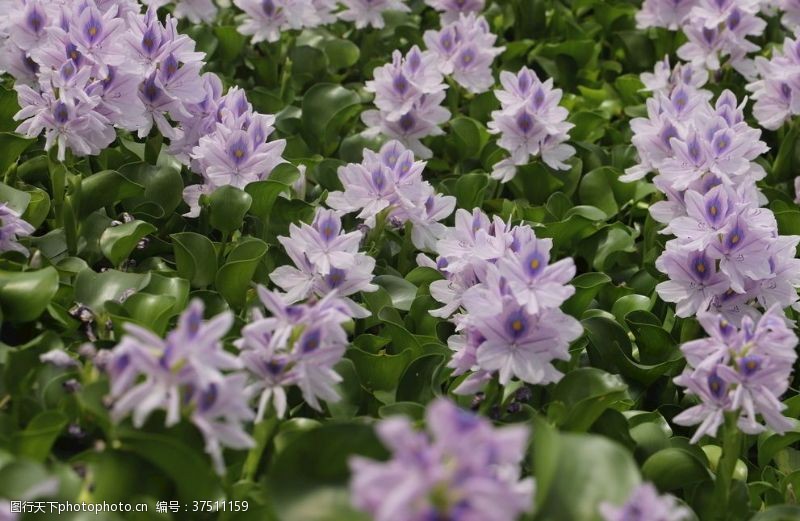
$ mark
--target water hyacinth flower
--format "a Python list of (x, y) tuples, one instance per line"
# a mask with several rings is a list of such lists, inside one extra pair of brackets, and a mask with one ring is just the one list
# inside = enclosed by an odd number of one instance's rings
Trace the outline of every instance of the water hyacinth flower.
[(315, 6), (311, 0), (234, 0), (234, 4), (244, 12), (241, 23), (237, 29), (243, 35), (252, 36), (252, 43), (257, 43), (262, 41), (273, 42), (278, 41), (282, 32), (289, 30), (298, 30), (304, 27), (314, 27), (318, 25), (319, 19), (315, 12)]
[(385, 211), (387, 221), (399, 226), (409, 221), (412, 225), (412, 242), (419, 249), (432, 250), (446, 228), (439, 222), (451, 214), (455, 206), (455, 197), (439, 195), (422, 176), (426, 162), (416, 160), (413, 152), (397, 141), (388, 142), (376, 153), (368, 149), (364, 149), (364, 158), (361, 164), (350, 163), (339, 168), (338, 175), (345, 191), (330, 192), (326, 201), (326, 205), (343, 212), (359, 212), (357, 217), (363, 220), (368, 227), (375, 228), (377, 215)]
[(421, 157), (426, 158), (431, 157), (431, 151), (421, 143), (420, 139), (432, 135), (438, 135), (443, 133), (439, 126), (450, 118), (450, 111), (440, 106), (445, 97), (442, 71), (439, 68), (439, 62), (435, 55), (428, 51), (424, 52), (414, 45), (404, 57), (399, 51), (394, 51), (391, 63), (374, 69), (374, 79), (366, 82), (366, 90), (375, 94), (375, 103), (377, 110), (368, 110), (362, 113), (362, 121), (369, 127), (365, 134), (370, 135), (383, 134), (400, 141)]
[(217, 8), (213, 0), (142, 0), (143, 5), (156, 9), (173, 2), (175, 5), (173, 12), (176, 18), (186, 19), (195, 24), (213, 21), (217, 13)]
[(277, 165), (286, 161), (281, 157), (287, 142), (283, 139), (267, 141), (274, 130), (274, 116), (255, 112), (241, 89), (231, 88), (225, 96), (218, 97), (220, 87), (218, 78), (205, 76), (206, 96), (198, 105), (190, 107), (198, 117), (189, 119), (181, 126), (182, 136), (181, 147), (186, 147), (206, 128), (212, 129), (206, 134), (201, 136), (190, 154), (192, 170), (200, 174), (205, 182), (201, 185), (189, 185), (184, 190), (184, 200), (191, 208), (186, 217), (197, 217), (200, 212), (199, 200), (201, 195), (213, 193), (216, 188), (227, 185), (243, 188), (250, 183), (266, 179)]
[(278, 239), (295, 266), (279, 266), (270, 275), (271, 280), (286, 292), (286, 301), (293, 302), (305, 299), (311, 295), (323, 296), (335, 292), (350, 308), (354, 316), (361, 318), (369, 316), (369, 312), (351, 300), (349, 296), (359, 292), (370, 292), (379, 289), (372, 282), (375, 259), (358, 251), (363, 235), (360, 231), (346, 233), (342, 228), (340, 216), (335, 211), (318, 208), (312, 224), (290, 225), (289, 236), (280, 236)]
[(458, 21), (461, 15), (468, 15), (472, 13), (476, 14), (482, 11), (485, 6), (485, 0), (426, 0), (426, 4), (440, 12), (442, 25)]
[(753, 107), (753, 114), (761, 126), (770, 130), (775, 130), (792, 117), (800, 113), (800, 97), (797, 92), (798, 86), (796, 80), (797, 75), (800, 70), (800, 39), (794, 39), (786, 38), (782, 47), (775, 47), (772, 51), (771, 60), (761, 56), (755, 58), (755, 66), (758, 72), (758, 79), (747, 85), (747, 89), (752, 92), (752, 98), (756, 101)]
[(57, 98), (52, 91), (37, 92), (26, 85), (16, 85), (15, 89), (19, 95), (20, 111), (13, 117), (17, 121), (25, 120), (15, 130), (29, 138), (35, 137), (44, 132), (45, 136), (45, 151), (57, 145), (57, 156), (60, 161), (65, 160), (67, 148), (76, 156), (97, 155), (116, 139), (116, 134), (108, 119), (94, 109), (100, 102), (99, 98), (91, 98), (87, 101)]
[(33, 226), (23, 219), (21, 217), (20, 213), (11, 208), (5, 203), (0, 203), (0, 252), (12, 251), (16, 251), (24, 255), (28, 255), (28, 249), (17, 241), (22, 237), (30, 236), (35, 230)]
[(660, 495), (655, 487), (650, 483), (643, 483), (634, 489), (624, 504), (617, 506), (608, 502), (600, 503), (600, 513), (605, 521), (685, 521), (692, 518), (693, 514), (687, 507), (680, 505), (675, 497), (669, 494)]
[(444, 90), (446, 86), (443, 82), (443, 75), (434, 53), (421, 51), (417, 46), (413, 46), (404, 57), (397, 49), (392, 53), (392, 62), (383, 66), (375, 68), (373, 80), (368, 80), (365, 85), (365, 90), (375, 94), (374, 104), (385, 116), (388, 121), (398, 121), (402, 116), (410, 111), (421, 96), (428, 94), (435, 94)]
[(491, 33), (487, 21), (481, 16), (471, 13), (467, 15), (462, 14), (458, 19), (447, 24), (439, 31), (427, 30), (423, 37), (428, 48), (439, 60), (439, 65), (444, 74), (451, 75), (455, 81), (472, 93), (481, 93), (487, 91), (494, 83), (491, 66), (495, 57), (504, 51), (504, 47), (494, 47), (497, 37)]
[(379, 30), (385, 26), (383, 15), (387, 11), (410, 12), (410, 9), (406, 4), (405, 0), (340, 0), (340, 2), (346, 9), (337, 15), (342, 20), (354, 23), (357, 29), (362, 29), (368, 27), (372, 27)]
[(361, 457), (351, 457), (350, 464), (353, 475), (350, 485), (352, 502), (358, 508), (368, 513), (377, 521), (426, 521), (436, 519), (490, 519), (494, 521), (513, 521), (532, 508), (534, 485), (532, 478), (520, 479), (520, 465), (525, 456), (528, 432), (524, 426), (493, 427), (489, 421), (462, 410), (447, 399), (441, 398), (429, 404), (426, 413), (427, 431), (415, 431), (409, 418), (396, 416), (381, 421), (376, 428), (378, 436), (392, 454), (390, 461), (380, 462)]
[(574, 155), (576, 149), (564, 143), (569, 137), (568, 132), (574, 125), (565, 121), (568, 115), (567, 110), (558, 105), (563, 91), (554, 88), (552, 79), (541, 82), (534, 72), (524, 66), (516, 75), (506, 71), (501, 72), (500, 78), (503, 88), (495, 91), (495, 95), (501, 102), (501, 109), (492, 112), (492, 120), (488, 125), (490, 132), (500, 134), (497, 144), (510, 153), (510, 158), (502, 160), (495, 165), (491, 176), (503, 182), (509, 182), (516, 174), (516, 167), (528, 163), (532, 157), (540, 157), (551, 168), (564, 170), (569, 168), (565, 161)]
[(689, 62), (694, 66), (706, 68), (712, 71), (718, 71), (725, 62), (746, 78), (753, 79), (755, 72), (753, 61), (747, 57), (748, 53), (759, 50), (759, 46), (748, 40), (747, 37), (760, 36), (764, 31), (767, 23), (758, 16), (761, 6), (759, 0), (646, 0), (636, 16), (637, 26), (641, 29), (652, 27), (662, 27), (672, 30), (682, 30), (688, 41), (677, 50), (678, 57)]
[(509, 226), (496, 216), (492, 220), (477, 208), (471, 213), (459, 208), (456, 214), (456, 223), (437, 243), (438, 260), (434, 263), (424, 255), (417, 259), (420, 264), (439, 270), (446, 278), (430, 283), (430, 295), (445, 306), (430, 313), (441, 318), (452, 317), (457, 333), (447, 341), (454, 354), (448, 366), (454, 369), (454, 376), (468, 374), (454, 392), (461, 394), (473, 394), (495, 375), (503, 386), (515, 379), (533, 384), (545, 384), (558, 381), (563, 374), (552, 364), (556, 360), (569, 358), (568, 346), (584, 332), (579, 322), (561, 311), (559, 306), (575, 292), (569, 283), (576, 273), (572, 258), (550, 263), (552, 240), (538, 239), (529, 226)]
[(196, 425), (205, 438), (207, 451), (211, 456), (218, 473), (223, 474), (222, 446), (237, 449), (249, 448), (254, 443), (241, 425), (253, 419), (242, 375), (228, 372), (240, 369), (243, 365), (237, 357), (225, 351), (221, 339), (233, 324), (233, 315), (229, 312), (222, 313), (207, 321), (203, 320), (203, 303), (194, 299), (180, 317), (177, 326), (163, 339), (143, 327), (128, 322), (124, 326), (126, 333), (112, 352), (105, 367), (110, 379), (113, 402), (111, 417), (117, 422), (131, 414), (134, 427), (140, 427), (155, 410), (165, 410), (167, 426), (175, 425), (184, 414)]
[(748, 317), (742, 318), (741, 327), (737, 328), (724, 317), (714, 313), (700, 313), (698, 318), (709, 337), (688, 342), (680, 347), (687, 361), (687, 367), (682, 374), (675, 378), (675, 383), (687, 389), (687, 394), (696, 396), (700, 403), (684, 411), (672, 420), (679, 425), (699, 425), (691, 441), (695, 443), (705, 435), (715, 436), (726, 412), (735, 412), (738, 417), (737, 426), (743, 433), (756, 434), (765, 430), (765, 425), (777, 433), (782, 433), (794, 426), (793, 422), (781, 413), (786, 407), (779, 399), (789, 387), (794, 363), (797, 357), (795, 350), (798, 340), (792, 328), (793, 324), (776, 304), (755, 321)]
[[(746, 316), (752, 315), (758, 305), (768, 307), (777, 303), (784, 307), (795, 305), (800, 269), (797, 262), (782, 250), (797, 242), (797, 237), (780, 237), (775, 218), (770, 209), (760, 208), (765, 200), (755, 184), (767, 174), (755, 160), (768, 149), (760, 138), (760, 130), (751, 128), (744, 120), (743, 107), (730, 91), (724, 91), (712, 106), (710, 93), (694, 86), (693, 75), (684, 75), (684, 66), (678, 65), (670, 75), (667, 85), (647, 101), (648, 117), (635, 119), (630, 123), (634, 134), (632, 141), (639, 154), (639, 164), (629, 168), (621, 179), (627, 181), (641, 179), (650, 172), (657, 173), (652, 182), (667, 198), (652, 205), (650, 211), (655, 220), (666, 225), (662, 232), (674, 235), (655, 266), (671, 279), (661, 283), (656, 288), (662, 299), (677, 304), (677, 314), (683, 318), (712, 308), (737, 324)], [(665, 77), (664, 64), (653, 74)]]
[(239, 358), (250, 376), (247, 394), (259, 396), (256, 421), (260, 421), (268, 406), (272, 406), (279, 418), (284, 416), (288, 406), (286, 392), (286, 387), (297, 386), (301, 390), (303, 398), (308, 405), (317, 410), (323, 410), (320, 400), (335, 402), (340, 398), (334, 386), (342, 380), (333, 368), (343, 357), (348, 341), (342, 325), (353, 317), (349, 306), (331, 293), (320, 300), (303, 304), (292, 304), (282, 295), (259, 286), (258, 293), (261, 301), (270, 315), (265, 317), (259, 309), (254, 310), (252, 320), (242, 330), (242, 337), (234, 343), (240, 350)]

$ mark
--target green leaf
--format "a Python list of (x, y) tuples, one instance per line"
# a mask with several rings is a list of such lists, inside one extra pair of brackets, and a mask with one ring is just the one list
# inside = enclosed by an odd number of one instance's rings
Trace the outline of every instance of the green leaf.
[(455, 195), (457, 202), (457, 207), (462, 208), (471, 209), (477, 207), (481, 207), (484, 199), (484, 195), (490, 179), (486, 173), (469, 173), (459, 177), (455, 184)]
[(666, 491), (680, 488), (712, 478), (705, 462), (692, 453), (676, 447), (669, 447), (655, 453), (647, 459), (642, 467), (643, 478), (653, 482), (661, 490)]
[(134, 197), (143, 193), (145, 188), (142, 184), (135, 182), (118, 171), (105, 170), (84, 178), (81, 182), (81, 195), (80, 216), (85, 216), (100, 208), (113, 204), (124, 199)]
[(170, 236), (173, 244), (176, 266), (179, 276), (189, 280), (193, 288), (204, 288), (213, 282), (217, 273), (217, 253), (213, 243), (205, 236), (192, 232), (181, 232)]
[(611, 278), (604, 273), (593, 272), (580, 274), (569, 283), (576, 288), (575, 294), (566, 301), (562, 307), (564, 311), (578, 318), (589, 306), (594, 298), (605, 285), (611, 282)]
[(335, 145), (338, 145), (339, 132), (344, 124), (360, 110), (361, 100), (358, 94), (339, 85), (327, 83), (319, 83), (310, 88), (303, 97), (301, 122), (304, 136), (309, 144), (319, 149), (327, 150), (331, 149), (330, 141), (336, 139)]
[(21, 272), (12, 272), (0, 270), (0, 309), (2, 309), (3, 319), (13, 322), (28, 322), (36, 319), (43, 313), (58, 290), (59, 284), (58, 272), (52, 266), (40, 270)]
[(27, 139), (19, 135), (8, 132), (0, 132), (0, 148), (3, 152), (0, 155), (0, 176), (13, 164), (16, 163), (21, 155), (35, 140), (31, 139)]
[(267, 485), (279, 519), (284, 520), (323, 521), (368, 521), (368, 517), (356, 511), (350, 504), (346, 488), (350, 474), (347, 462), (354, 455), (383, 460), (388, 455), (378, 440), (371, 426), (358, 423), (331, 422), (315, 428), (297, 433), (276, 455), (267, 477)]
[(252, 196), (245, 191), (229, 185), (225, 185), (215, 190), (210, 197), (209, 208), (210, 222), (212, 227), (223, 232), (229, 233), (241, 228), (245, 215), (250, 208), (252, 203)]
[(482, 149), (487, 143), (489, 138), (489, 134), (483, 124), (478, 121), (468, 117), (458, 116), (449, 122), (453, 135), (453, 140), (460, 158), (464, 159), (480, 157)]
[(243, 48), (247, 42), (247, 38), (244, 35), (240, 34), (235, 26), (215, 26), (214, 33), (217, 37), (219, 54), (219, 58), (226, 64), (237, 60), (241, 56)]
[(409, 310), (417, 292), (417, 287), (406, 280), (396, 276), (390, 275), (381, 275), (373, 279), (374, 283), (384, 288), (390, 296), (393, 307), (399, 310), (405, 311)]
[(437, 393), (437, 391), (433, 386), (434, 379), (444, 363), (445, 358), (443, 355), (434, 353), (422, 356), (413, 361), (405, 370), (400, 379), (397, 390), (396, 396), (396, 400), (401, 401), (414, 402), (424, 404), (432, 400)]
[(257, 266), (265, 254), (268, 248), (267, 244), (259, 239), (247, 238), (238, 243), (228, 256), (226, 262), (217, 273), (214, 286), (231, 306), (238, 309), (244, 306), (247, 293)]
[(49, 195), (46, 191), (35, 187), (28, 187), (27, 192), (30, 196), (30, 200), (22, 217), (33, 226), (37, 228), (46, 220), (51, 208), (51, 203)]
[(15, 452), (19, 455), (41, 462), (46, 460), (54, 443), (68, 422), (67, 416), (58, 410), (49, 410), (37, 414), (28, 424), (25, 429), (16, 433), (14, 438)]
[(129, 429), (121, 429), (118, 436), (122, 450), (129, 451), (143, 458), (153, 465), (172, 480), (176, 488), (178, 496), (181, 500), (187, 502), (195, 500), (213, 500), (221, 498), (222, 492), (217, 478), (213, 471), (207, 456), (197, 452), (177, 437), (164, 434), (159, 434)]
[(21, 214), (26, 210), (31, 199), (31, 195), (24, 191), (12, 187), (4, 183), (0, 183), (0, 203), (4, 203), (11, 209)]
[(602, 521), (597, 507), (603, 502), (622, 504), (628, 497), (633, 488), (640, 482), (639, 472), (630, 454), (624, 447), (601, 436), (567, 433), (559, 435), (549, 426), (539, 419), (533, 428), (536, 434), (533, 438), (533, 472), (537, 482), (535, 520), (568, 519), (572, 521)]
[(398, 354), (394, 355), (383, 352), (376, 354), (366, 352), (358, 348), (350, 348), (347, 353), (347, 357), (352, 360), (356, 367), (362, 384), (369, 392), (380, 391), (393, 392), (397, 387), (401, 377), (414, 358), (413, 352), (408, 348)]
[(150, 283), (150, 273), (140, 274), (123, 272), (115, 270), (107, 270), (100, 273), (96, 273), (90, 269), (86, 269), (77, 274), (74, 284), (76, 301), (87, 306), (96, 312), (102, 310), (106, 301), (112, 300), (119, 301), (122, 296), (132, 291), (139, 291)]
[(796, 505), (774, 505), (761, 512), (756, 513), (749, 521), (795, 521), (800, 518), (800, 506)]
[(607, 408), (622, 409), (628, 409), (630, 398), (627, 391), (627, 386), (621, 378), (596, 368), (587, 367), (573, 370), (567, 373), (556, 385), (552, 392), (553, 402), (559, 402), (565, 406), (566, 413), (559, 423), (563, 429), (581, 432), (586, 431)]
[(137, 246), (139, 241), (151, 233), (156, 232), (156, 227), (149, 223), (144, 221), (136, 220), (107, 228), (100, 237), (100, 248), (105, 257), (115, 266), (121, 265), (124, 260), (127, 259)]
[(329, 66), (331, 70), (336, 71), (350, 67), (356, 64), (360, 56), (359, 47), (351, 41), (337, 38), (325, 41), (322, 45), (328, 60)]

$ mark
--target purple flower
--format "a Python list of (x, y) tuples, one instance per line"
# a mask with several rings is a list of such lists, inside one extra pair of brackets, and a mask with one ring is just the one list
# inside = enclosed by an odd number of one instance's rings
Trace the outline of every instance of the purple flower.
[(687, 394), (696, 395), (701, 403), (686, 410), (674, 418), (675, 423), (682, 425), (699, 425), (691, 441), (696, 442), (704, 435), (714, 436), (722, 423), (724, 412), (737, 412), (738, 426), (744, 433), (757, 434), (765, 429), (759, 418), (772, 430), (782, 433), (793, 427), (793, 423), (781, 413), (787, 407), (778, 400), (789, 387), (796, 355), (797, 338), (791, 327), (793, 323), (786, 319), (779, 306), (773, 306), (756, 321), (744, 316), (739, 329), (720, 316), (712, 313), (699, 314), (701, 323), (711, 338), (687, 342), (681, 348), (687, 358), (688, 366), (681, 375), (675, 378), (675, 383), (687, 388)]
[(540, 156), (547, 165), (556, 169), (569, 169), (564, 161), (576, 153), (574, 148), (563, 143), (568, 139), (568, 132), (574, 125), (565, 121), (568, 114), (567, 110), (558, 105), (562, 94), (561, 90), (552, 88), (552, 78), (542, 83), (532, 71), (523, 67), (515, 77), (509, 73), (501, 72), (501, 79), (504, 89), (495, 91), (497, 98), (501, 101), (502, 109), (492, 112), (492, 119), (488, 126), (491, 132), (501, 134), (497, 144), (510, 153), (510, 158), (496, 163), (492, 177), (506, 183), (516, 175), (516, 166), (528, 163), (531, 157)]
[(696, 4), (696, 0), (645, 0), (640, 11), (636, 15), (637, 27), (641, 29), (652, 27), (662, 27), (673, 31), (677, 30), (683, 25), (691, 10)]
[(777, 129), (786, 121), (800, 112), (800, 98), (796, 92), (798, 85), (795, 79), (800, 67), (800, 55), (798, 51), (798, 40), (786, 38), (782, 48), (777, 47), (773, 49), (771, 59), (756, 56), (755, 67), (758, 73), (758, 79), (747, 86), (756, 102), (753, 108), (753, 113), (761, 126), (771, 130)]
[(410, 8), (406, 4), (404, 0), (341, 0), (340, 2), (346, 9), (339, 13), (339, 18), (345, 21), (354, 22), (357, 29), (361, 29), (369, 26), (379, 29), (383, 28), (385, 24), (383, 17), (383, 13), (387, 11), (392, 11), (409, 12)]
[(575, 268), (574, 261), (570, 258), (560, 260), (550, 265), (550, 251), (552, 247), (552, 239), (534, 239), (518, 252), (511, 252), (499, 260), (497, 265), (500, 275), (505, 278), (510, 289), (520, 306), (524, 306), (529, 314), (537, 314), (540, 310), (557, 308), (575, 292), (574, 287), (567, 284), (575, 276)]
[(315, 8), (311, 0), (234, 0), (234, 4), (246, 14), (242, 17), (242, 22), (238, 27), (238, 31), (244, 35), (251, 35), (253, 44), (263, 41), (275, 42), (279, 40), (281, 32), (292, 29), (296, 30), (306, 27), (315, 27), (320, 22), (315, 12)]
[(500, 385), (508, 385), (513, 377), (530, 384), (546, 384), (558, 381), (564, 375), (551, 364), (555, 360), (569, 360), (568, 345), (582, 334), (583, 329), (578, 321), (556, 309), (547, 309), (534, 314), (518, 304), (512, 296), (501, 299), (499, 313), (489, 313), (498, 305), (477, 295), (471, 290), (464, 295), (463, 305), (468, 314), (465, 320), (485, 339), (476, 350), (477, 367), (488, 372), (498, 372)]
[(114, 420), (119, 421), (130, 414), (135, 427), (141, 427), (153, 411), (160, 409), (166, 411), (166, 426), (176, 425), (185, 409), (192, 411), (189, 417), (205, 437), (207, 451), (213, 458), (216, 470), (221, 474), (224, 470), (221, 453), (221, 445), (239, 449), (251, 446), (253, 442), (242, 429), (241, 423), (251, 420), (253, 415), (247, 404), (249, 398), (243, 387), (242, 375), (223, 373), (241, 368), (240, 360), (224, 350), (221, 339), (233, 323), (232, 313), (223, 313), (206, 322), (203, 318), (203, 303), (194, 299), (180, 317), (176, 328), (163, 339), (142, 327), (129, 322), (124, 325), (126, 333), (111, 353), (106, 367), (111, 383), (111, 393), (114, 403), (111, 413)]
[(99, 101), (96, 97), (87, 102), (73, 99), (59, 99), (51, 92), (47, 91), (40, 93), (25, 85), (16, 85), (15, 89), (19, 96), (20, 110), (14, 117), (15, 121), (25, 120), (17, 127), (16, 131), (28, 137), (35, 137), (45, 131), (45, 151), (57, 144), (58, 150), (58, 159), (64, 161), (68, 147), (76, 156), (96, 155), (114, 141), (116, 134), (108, 119), (93, 109)]
[(604, 521), (685, 521), (693, 517), (691, 510), (684, 506), (679, 504), (676, 498), (670, 494), (659, 495), (657, 489), (650, 483), (644, 483), (635, 488), (624, 504), (618, 507), (608, 502), (602, 503), (599, 508)]
[(677, 54), (682, 59), (715, 71), (720, 68), (722, 59), (727, 57), (729, 64), (741, 74), (750, 80), (756, 73), (752, 61), (746, 58), (747, 53), (759, 50), (759, 46), (746, 39), (750, 36), (761, 36), (767, 23), (757, 16), (759, 8), (758, 2), (740, 2), (733, 0), (698, 0), (684, 20), (681, 28), (689, 41), (678, 49)]
[(440, 105), (445, 98), (445, 92), (439, 92), (434, 94), (423, 95), (416, 100), (409, 112), (403, 114), (395, 121), (389, 120), (384, 112), (376, 110), (368, 110), (363, 112), (361, 116), (362, 121), (371, 128), (364, 134), (370, 136), (381, 134), (398, 140), (413, 151), (416, 155), (424, 159), (432, 158), (432, 151), (422, 143), (421, 139), (430, 136), (441, 135), (445, 132), (439, 127), (450, 119), (450, 111)]
[(391, 141), (383, 146), (378, 153), (365, 149), (363, 162), (359, 164), (350, 164), (340, 167), (338, 174), (345, 191), (329, 193), (326, 203), (330, 206), (344, 212), (360, 211), (358, 215), (371, 228), (376, 225), (376, 216), (388, 209), (387, 220), (403, 223), (412, 222), (412, 241), (417, 248), (430, 250), (435, 248), (436, 241), (443, 235), (445, 227), (438, 222), (451, 215), (455, 205), (455, 197), (438, 195), (431, 185), (422, 178), (426, 162), (416, 161), (412, 151), (407, 149), (399, 141)]
[(663, 301), (677, 303), (676, 314), (682, 317), (686, 317), (707, 309), (713, 298), (727, 290), (729, 286), (729, 281), (717, 271), (715, 260), (702, 251), (693, 251), (681, 248), (668, 248), (656, 261), (656, 266), (658, 270), (666, 274), (670, 280), (658, 284), (656, 290)]
[(446, 88), (436, 55), (428, 51), (423, 52), (415, 45), (410, 49), (405, 57), (399, 51), (395, 50), (392, 55), (392, 63), (376, 68), (373, 73), (375, 78), (366, 82), (365, 90), (375, 93), (375, 105), (389, 122), (397, 122), (403, 115), (408, 113), (423, 95), (439, 93)]
[(340, 398), (334, 386), (342, 380), (333, 368), (343, 357), (348, 341), (342, 324), (351, 319), (350, 307), (331, 293), (315, 303), (291, 304), (280, 294), (258, 287), (259, 298), (271, 315), (264, 318), (260, 310), (254, 311), (253, 318), (242, 330), (242, 337), (234, 343), (240, 350), (240, 360), (251, 376), (248, 391), (260, 396), (256, 421), (262, 419), (268, 405), (272, 404), (278, 417), (284, 417), (287, 407), (286, 387), (298, 386), (306, 403), (318, 410), (323, 410), (319, 400), (334, 402)]
[(496, 36), (490, 32), (488, 24), (485, 19), (471, 13), (467, 15), (462, 14), (454, 21), (445, 26), (439, 31), (430, 30), (425, 32), (424, 41), (432, 53), (438, 57), (441, 69), (444, 74), (451, 75), (461, 85), (471, 92), (480, 93), (489, 89), (494, 83), (491, 67), (494, 57), (503, 52), (504, 47), (494, 47)]
[(477, 14), (485, 8), (485, 0), (426, 0), (426, 4), (433, 8), (441, 13), (441, 21), (443, 25), (457, 21), (461, 15)]
[[(217, 14), (217, 8), (212, 0), (172, 0), (175, 6), (174, 13), (177, 18), (185, 18), (194, 24), (198, 24), (204, 22), (212, 22)], [(150, 8), (157, 9), (168, 4), (171, 0), (142, 0), (142, 3)]]
[(381, 421), (377, 427), (378, 436), (392, 454), (390, 461), (380, 462), (355, 456), (349, 461), (352, 472), (351, 493), (353, 505), (371, 515), (377, 521), (428, 521), (436, 519), (490, 519), (494, 521), (512, 521), (532, 508), (534, 485), (532, 478), (520, 479), (520, 465), (525, 456), (528, 434), (524, 426), (493, 427), (489, 421), (462, 410), (447, 399), (438, 399), (428, 406), (426, 414), (427, 432), (421, 432), (414, 429), (410, 420), (404, 417), (392, 417)]
[(31, 235), (35, 230), (33, 226), (21, 218), (21, 214), (6, 205), (6, 203), (0, 203), (0, 252), (13, 251), (17, 251), (27, 256), (29, 250), (18, 242), (20, 238)]
[(678, 63), (671, 69), (668, 55), (662, 61), (657, 62), (653, 73), (646, 72), (641, 74), (640, 78), (645, 87), (645, 90), (654, 93), (660, 93), (668, 96), (674, 89), (680, 85), (684, 85), (696, 89), (700, 89), (707, 83), (709, 74), (706, 69), (696, 67), (690, 64)]
[[(347, 297), (359, 292), (370, 292), (379, 289), (372, 282), (375, 259), (358, 251), (358, 246), (362, 238), (362, 234), (359, 230), (347, 234), (342, 230), (340, 217), (333, 211), (318, 208), (315, 218), (311, 226), (302, 223), (299, 228), (292, 223), (289, 237), (282, 236), (277, 238), (296, 267), (281, 265), (270, 274), (271, 280), (287, 292), (286, 299), (291, 302), (304, 299), (313, 294), (323, 296), (334, 292), (349, 305), (354, 315), (362, 318), (371, 314)], [(323, 244), (324, 254), (319, 244)]]

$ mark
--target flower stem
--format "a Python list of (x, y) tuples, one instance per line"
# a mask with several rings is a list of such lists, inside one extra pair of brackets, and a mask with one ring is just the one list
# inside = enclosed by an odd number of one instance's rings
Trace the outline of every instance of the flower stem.
[(260, 463), (263, 458), (264, 452), (267, 447), (276, 433), (279, 421), (273, 410), (268, 412), (268, 416), (254, 426), (254, 437), (256, 444), (248, 453), (243, 466), (242, 477), (242, 481), (253, 481)]
[(723, 444), (722, 453), (717, 468), (717, 472), (714, 496), (715, 500), (714, 503), (717, 507), (718, 511), (718, 519), (723, 520), (728, 518), (730, 495), (732, 480), (738, 458), (740, 454), (742, 441), (742, 436), (736, 424), (736, 416), (728, 415), (726, 417), (723, 434)]

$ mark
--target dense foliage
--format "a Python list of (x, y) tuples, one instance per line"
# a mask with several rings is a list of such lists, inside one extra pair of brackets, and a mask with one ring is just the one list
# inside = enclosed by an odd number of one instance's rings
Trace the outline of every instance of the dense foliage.
[(800, 410), (796, 356), (799, 263), (800, 75), (800, 2), (793, 0), (188, 0), (0, 0), (0, 470), (0, 520), (58, 517), (31, 512), (40, 503), (145, 504), (148, 512), (104, 512), (101, 519), (247, 519), (293, 521), (800, 520)]

